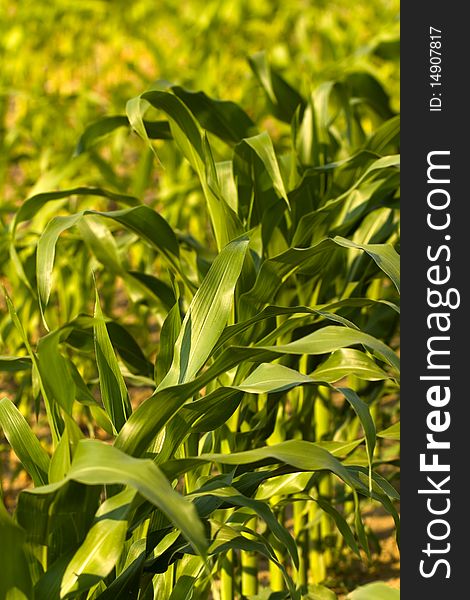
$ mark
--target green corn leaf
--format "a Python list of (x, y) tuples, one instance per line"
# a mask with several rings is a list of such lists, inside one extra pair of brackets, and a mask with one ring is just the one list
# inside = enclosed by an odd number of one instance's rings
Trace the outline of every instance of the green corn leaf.
[(156, 362), (155, 372), (156, 376), (155, 378), (157, 385), (160, 385), (164, 378), (168, 373), (171, 367), (174, 357), (174, 351), (181, 329), (181, 317), (179, 304), (176, 301), (168, 314), (162, 326), (160, 337), (160, 350)]
[(140, 555), (133, 560), (117, 578), (112, 581), (105, 591), (101, 592), (97, 597), (101, 600), (137, 600), (141, 583), (142, 572), (146, 555), (144, 543), (144, 548)]
[(378, 115), (384, 119), (389, 119), (394, 116), (389, 103), (389, 97), (380, 83), (372, 74), (363, 71), (348, 74), (345, 79), (345, 83), (349, 88), (354, 96), (363, 102), (369, 104)]
[(175, 95), (167, 91), (153, 90), (129, 101), (127, 105), (127, 113), (131, 125), (140, 136), (149, 143), (149, 139), (143, 123), (143, 115), (149, 105), (164, 112), (168, 116), (172, 133), (175, 141), (199, 177), (206, 199), (219, 251), (229, 242), (243, 232), (237, 216), (213, 185), (209, 184), (206, 166), (211, 163), (211, 159), (208, 141), (204, 141), (204, 136), (195, 118), (185, 104)]
[(165, 256), (171, 266), (180, 272), (179, 257), (179, 247), (174, 232), (165, 220), (156, 212), (146, 206), (139, 206), (134, 208), (109, 212), (85, 211), (73, 215), (56, 217), (50, 221), (39, 240), (36, 259), (37, 267), (38, 293), (43, 307), (48, 304), (52, 283), (52, 269), (54, 261), (57, 241), (61, 233), (77, 224), (85, 215), (96, 215), (114, 220), (139, 235)]
[(400, 422), (397, 422), (388, 428), (377, 433), (377, 436), (385, 439), (400, 440)]
[[(144, 452), (171, 417), (179, 411), (187, 400), (216, 377), (246, 360), (261, 362), (275, 358), (278, 354), (320, 354), (332, 352), (342, 347), (357, 344), (364, 344), (384, 355), (389, 362), (398, 368), (398, 359), (394, 352), (383, 343), (368, 335), (356, 330), (345, 327), (329, 326), (284, 346), (242, 347), (231, 347), (221, 354), (207, 371), (191, 382), (160, 389), (137, 409), (123, 428), (115, 442), (118, 447), (133, 455), (139, 455)], [(261, 370), (248, 379), (247, 387), (235, 386), (218, 391), (227, 402), (231, 402), (240, 391), (248, 391), (252, 393), (287, 389), (307, 383), (314, 383), (315, 381), (285, 367), (264, 365), (262, 369), (269, 373), (266, 378)], [(269, 372), (273, 367), (277, 373), (271, 386), (269, 382), (274, 372)]]
[(152, 295), (160, 300), (168, 311), (170, 311), (176, 302), (175, 294), (171, 287), (158, 278), (152, 275), (138, 271), (128, 271), (127, 276), (137, 281), (145, 287)]
[(168, 481), (155, 464), (150, 459), (136, 459), (125, 454), (116, 448), (95, 440), (82, 440), (78, 444), (71, 467), (65, 479), (57, 483), (24, 492), (26, 494), (41, 496), (56, 492), (67, 482), (71, 480), (79, 482), (89, 486), (97, 486), (117, 484), (127, 485), (135, 489), (145, 498), (158, 507), (183, 534), (199, 554), (204, 555), (207, 545), (203, 526), (197, 515), (194, 507), (171, 487)]
[(387, 345), (366, 333), (346, 327), (332, 326), (324, 327), (304, 337), (284, 345), (273, 346), (265, 347), (265, 349), (281, 353), (296, 354), (319, 354), (333, 352), (341, 348), (357, 344), (363, 345), (378, 353), (382, 359), (399, 372), (400, 366), (398, 357)]
[(216, 258), (209, 272), (195, 296), (183, 321), (176, 345), (172, 365), (168, 373), (160, 385), (159, 389), (180, 383), (184, 383), (192, 379), (203, 365), (217, 342), (227, 322), (233, 302), (235, 286), (240, 275), (248, 245), (248, 238), (244, 237), (230, 243)]
[(334, 521), (343, 538), (353, 552), (360, 558), (360, 551), (353, 533), (346, 520), (330, 503), (320, 498), (313, 499), (322, 510), (328, 514)]
[(81, 236), (84, 241), (90, 250), (101, 264), (111, 273), (123, 276), (125, 272), (119, 253), (118, 246), (115, 239), (107, 227), (96, 217), (89, 216), (87, 219), (80, 219), (77, 224)]
[(318, 584), (314, 584), (308, 588), (308, 594), (305, 600), (337, 600), (337, 595), (331, 590), (322, 585)]
[(348, 600), (400, 600), (400, 591), (390, 587), (386, 584), (381, 582), (377, 582), (365, 585), (358, 588), (347, 596)]
[(178, 86), (172, 86), (171, 89), (176, 96), (188, 107), (203, 128), (209, 131), (225, 141), (232, 143), (238, 143), (244, 138), (249, 137), (256, 130), (256, 126), (248, 115), (235, 102), (214, 100), (201, 91), (197, 92), (191, 92)]
[(263, 132), (255, 136), (247, 138), (241, 141), (239, 145), (234, 151), (243, 156), (242, 149), (249, 148), (261, 161), (272, 183), (273, 188), (280, 197), (284, 199), (288, 206), (289, 203), (287, 194), (271, 139), (267, 132)]
[(121, 127), (129, 126), (129, 122), (126, 116), (120, 115), (103, 117), (87, 126), (84, 132), (81, 136), (77, 144), (75, 151), (75, 155), (79, 155), (88, 150), (104, 136), (112, 132)]
[(359, 398), (358, 394), (353, 390), (348, 388), (338, 387), (337, 390), (341, 392), (357, 414), (365, 433), (366, 445), (369, 467), (369, 491), (372, 492), (372, 464), (374, 451), (376, 443), (376, 431), (375, 424), (370, 413), (369, 406)]
[(53, 400), (49, 398), (48, 391), (42, 380), (40, 368), (38, 359), (32, 348), (24, 328), (19, 318), (12, 301), (5, 289), (4, 293), (9, 315), (21, 338), (27, 350), (33, 366), (33, 382), (35, 377), (37, 377), (38, 387), (42, 393), (49, 422), (54, 443), (58, 443), (63, 426), (63, 422), (57, 404)]
[[(87, 151), (91, 148), (105, 136), (119, 128), (130, 126), (128, 117), (124, 115), (116, 115), (103, 117), (87, 126), (80, 138), (75, 149), (74, 156), (77, 156)], [(149, 138), (154, 139), (171, 139), (171, 134), (169, 126), (166, 121), (148, 121), (144, 120), (143, 124)]]
[[(281, 572), (289, 594), (292, 600), (300, 600), (300, 594), (288, 572), (284, 565), (279, 561), (275, 552), (271, 545), (267, 542), (266, 538), (262, 537), (251, 532), (250, 535), (254, 535), (255, 539), (248, 539), (240, 534), (235, 528), (225, 525), (219, 525), (216, 534), (216, 538), (209, 549), (210, 553), (216, 555), (220, 554), (224, 555), (228, 550), (243, 550), (249, 552), (254, 552), (264, 557), (276, 565)], [(283, 599), (286, 597), (284, 593), (281, 593)]]
[(120, 370), (108, 333), (103, 315), (101, 309), (98, 294), (96, 291), (94, 336), (96, 357), (99, 375), (102, 402), (116, 430), (119, 431), (127, 420), (132, 411), (127, 388)]
[(31, 369), (32, 364), (31, 359), (27, 357), (5, 356), (0, 356), (0, 371), (9, 372), (15, 372), (20, 371), (27, 370)]
[(123, 194), (119, 194), (102, 188), (90, 187), (78, 187), (65, 190), (41, 193), (30, 197), (23, 203), (16, 214), (13, 223), (13, 231), (15, 231), (17, 226), (23, 222), (32, 219), (41, 208), (47, 203), (51, 201), (61, 200), (73, 196), (95, 196), (107, 198), (124, 204), (130, 206), (136, 206), (140, 205), (140, 201), (135, 197)]
[(268, 505), (260, 501), (245, 496), (239, 493), (235, 488), (227, 487), (218, 487), (208, 491), (196, 491), (191, 494), (190, 497), (198, 498), (206, 496), (214, 496), (227, 502), (236, 506), (247, 507), (256, 515), (263, 519), (268, 526), (270, 531), (288, 551), (289, 554), (292, 559), (295, 566), (298, 567), (299, 561), (297, 548), (293, 539), (287, 530), (275, 517)]
[(0, 548), (0, 559), (2, 566), (2, 575), (0, 578), (0, 598), (5, 600), (9, 599), (16, 600), (28, 600), (32, 597), (32, 584), (29, 566), (29, 558), (26, 552), (26, 536), (24, 531), (12, 520), (4, 506), (2, 500), (0, 500), (0, 537), (2, 541)]
[(48, 479), (50, 483), (61, 481), (68, 473), (74, 453), (79, 441), (85, 437), (79, 427), (71, 417), (65, 414), (65, 427), (59, 442), (50, 461)]
[(55, 330), (39, 340), (37, 347), (37, 355), (38, 367), (42, 382), (49, 399), (61, 406), (67, 414), (71, 415), (73, 405), (76, 395), (76, 387), (69, 364), (69, 360), (60, 353), (59, 346), (61, 335), (61, 330)]
[(251, 56), (249, 59), (249, 64), (264, 90), (270, 103), (272, 109), (276, 117), (288, 123), (290, 123), (298, 107), (303, 109), (305, 102), (301, 95), (284, 80), (268, 63), (264, 51)]
[(8, 398), (2, 398), (0, 401), (0, 425), (11, 446), (26, 470), (32, 478), (35, 485), (42, 485), (48, 482), (49, 456), (40, 444), (37, 438), (33, 433), (24, 417)]
[(394, 248), (389, 244), (359, 244), (338, 236), (336, 236), (333, 242), (345, 247), (362, 249), (363, 250), (372, 257), (381, 270), (383, 270), (390, 278), (399, 292), (400, 292), (400, 258)]
[(371, 136), (366, 146), (369, 149), (374, 152), (381, 153), (392, 143), (396, 141), (398, 138), (400, 130), (400, 116), (398, 115), (393, 117), (382, 124)]
[(376, 362), (363, 352), (350, 348), (342, 348), (332, 353), (330, 357), (325, 361), (312, 373), (312, 377), (326, 382), (333, 383), (348, 375), (352, 374), (361, 379), (369, 381), (375, 381), (387, 379), (389, 376), (378, 366)]
[[(229, 465), (244, 465), (266, 461), (287, 464), (304, 471), (313, 471), (324, 470), (332, 472), (350, 485), (356, 487), (358, 480), (352, 477), (348, 471), (337, 458), (317, 444), (300, 440), (291, 440), (281, 443), (246, 451), (236, 452), (229, 454), (202, 454), (197, 457), (175, 461), (174, 468), (177, 469), (179, 462), (182, 470), (190, 469), (200, 462), (211, 462)], [(366, 486), (360, 486), (363, 490)]]
[(97, 512), (95, 522), (89, 530), (85, 539), (68, 564), (61, 581), (60, 598), (67, 597), (71, 592), (75, 594), (90, 588), (110, 573), (122, 552), (128, 525), (128, 517), (132, 502), (136, 495), (135, 490), (128, 489), (103, 502)]

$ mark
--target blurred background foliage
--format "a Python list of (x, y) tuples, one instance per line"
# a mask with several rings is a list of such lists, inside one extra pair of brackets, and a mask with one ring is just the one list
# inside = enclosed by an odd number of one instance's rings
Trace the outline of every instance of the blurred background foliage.
[[(88, 0), (73, 3), (64, 0), (11, 2), (0, 0), (0, 275), (17, 297), (17, 307), (30, 325), (28, 333), (35, 338), (40, 322), (38, 311), (27, 312), (31, 294), (11, 260), (9, 246), (11, 223), (14, 213), (26, 198), (38, 193), (84, 185), (104, 187), (115, 192), (132, 194), (163, 213), (171, 225), (214, 250), (215, 244), (198, 179), (173, 142), (157, 142), (158, 159), (129, 127), (123, 127), (77, 154), (77, 142), (87, 126), (104, 116), (125, 115), (127, 101), (162, 79), (217, 98), (238, 102), (260, 129), (268, 131), (278, 152), (288, 152), (292, 136), (290, 124), (276, 118), (261, 85), (249, 65), (249, 57), (264, 51), (269, 65), (306, 99), (324, 81), (340, 81), (353, 72), (371, 73), (385, 90), (381, 103), (390, 103), (390, 112), (373, 121), (373, 111), (359, 116), (366, 135), (399, 110), (399, 4), (397, 0), (377, 0), (373, 2), (280, 0), (241, 0), (226, 2), (220, 0), (160, 1), (137, 0), (133, 2)], [(65, 208), (73, 209), (77, 199), (45, 206), (29, 228), (17, 234), (26, 270), (35, 260), (34, 245), (49, 219)], [(89, 282), (83, 300), (77, 298), (59, 319), (60, 323), (93, 304), (93, 294)], [(0, 324), (1, 354), (16, 354), (15, 344), (6, 345), (6, 338), (21, 340), (11, 332), (6, 312)], [(72, 269), (66, 277), (69, 287), (81, 289), (86, 263), (82, 252), (81, 272)], [(211, 145), (218, 161), (230, 158), (231, 150), (211, 136)], [(110, 204), (95, 197), (80, 200), (80, 208), (103, 209)], [(335, 160), (345, 158), (355, 149), (340, 142)], [(111, 313), (115, 289), (111, 284), (103, 300)], [(136, 248), (131, 267), (137, 270), (145, 258)], [(63, 263), (66, 274), (71, 258), (63, 248)], [(72, 244), (69, 255), (77, 251)]]
[[(2, 203), (21, 201), (42, 175), (69, 162), (77, 141), (77, 132), (102, 115), (123, 113), (127, 100), (138, 94), (156, 79), (164, 79), (191, 89), (202, 89), (209, 95), (239, 102), (256, 119), (264, 110), (264, 98), (247, 62), (247, 57), (258, 51), (266, 50), (271, 64), (281, 72), (292, 85), (307, 94), (317, 82), (334, 79), (345, 72), (365, 69), (377, 76), (391, 96), (393, 109), (398, 109), (398, 60), (388, 60), (398, 56), (398, 0), (384, 0), (369, 2), (292, 0), (288, 2), (269, 0), (225, 2), (221, 0), (159, 1), (137, 0), (133, 2), (93, 0), (70, 2), (66, 0), (14, 2), (3, 0), (0, 4), (0, 184)], [(125, 154), (115, 175), (121, 185), (129, 178), (134, 156)], [(90, 184), (90, 167), (87, 163), (72, 174), (76, 177), (81, 172)], [(92, 172), (96, 181), (104, 176), (95, 167)], [(71, 177), (70, 169), (56, 177)], [(115, 152), (123, 147), (116, 142)]]

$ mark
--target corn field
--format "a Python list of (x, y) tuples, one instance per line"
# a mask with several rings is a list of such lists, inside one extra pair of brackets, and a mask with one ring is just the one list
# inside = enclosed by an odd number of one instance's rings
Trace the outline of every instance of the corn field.
[[(0, 322), (0, 418), (3, 501), (0, 505), (0, 600), (58, 599), (221, 600), (397, 600), (399, 592), (371, 576), (381, 543), (366, 517), (373, 511), (388, 515), (394, 524), (393, 545), (399, 541), (399, 187), (398, 36), (396, 3), (268, 3), (192, 1), (185, 6), (166, 0), (160, 7), (138, 0), (125, 13), (122, 3), (64, 3), (2, 7), (0, 98), (1, 279)], [(365, 576), (350, 581), (341, 574), (347, 565)]]

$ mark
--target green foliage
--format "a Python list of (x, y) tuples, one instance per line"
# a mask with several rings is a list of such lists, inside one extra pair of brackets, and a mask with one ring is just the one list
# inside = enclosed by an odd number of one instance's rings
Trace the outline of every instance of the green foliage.
[[(381, 83), (393, 81), (394, 56), (384, 56), (382, 37), (367, 42), (358, 17), (346, 33), (338, 10), (327, 25), (319, 8), (263, 3), (255, 5), (241, 0), (228, 6), (220, 2), (162, 3), (168, 29), (181, 35), (180, 59), (188, 72), (197, 64), (202, 77), (168, 84), (181, 70), (170, 49), (145, 35), (148, 53), (168, 70), (146, 92), (136, 62), (134, 85), (113, 92), (113, 103), (101, 118), (87, 95), (68, 100), (86, 116), (83, 129), (58, 127), (58, 144), (76, 153), (44, 159), (44, 174), (37, 172), (41, 152), (34, 152), (36, 185), (4, 210), (1, 246), (6, 308), (0, 319), (2, 380), (16, 397), (0, 399), (0, 427), (35, 486), (20, 492), (12, 518), (1, 506), (2, 559), (9, 574), (0, 587), (2, 597), (102, 599), (118, 597), (179, 600), (185, 598), (335, 598), (324, 585), (327, 570), (345, 553), (371, 557), (369, 533), (362, 518), (363, 503), (381, 504), (397, 523), (398, 406), (396, 401), (399, 377), (398, 340), (399, 298), (399, 178), (397, 97)], [(113, 40), (112, 27), (119, 23), (122, 39), (143, 31), (154, 16), (146, 2), (134, 2), (127, 25), (105, 3), (80, 4), (68, 10), (59, 2), (44, 12), (70, 24), (87, 14), (91, 22), (106, 15), (102, 36)], [(6, 174), (27, 134), (40, 140), (45, 132), (27, 100), (7, 142)], [(32, 24), (21, 7), (14, 10), (21, 26), (12, 29), (2, 45), (32, 51), (25, 33)], [(292, 27), (292, 45), (279, 41), (270, 56), (256, 51), (253, 38), (274, 39), (284, 27)], [(314, 38), (323, 68), (314, 75), (309, 42), (310, 18), (320, 17)], [(259, 590), (256, 572), (270, 564), (270, 590)], [(210, 52), (227, 29), (227, 48), (215, 59)], [(184, 34), (188, 25), (205, 43), (192, 48)], [(377, 17), (389, 12), (378, 3), (359, 12)], [(359, 32), (364, 50), (351, 57)], [(216, 62), (218, 78), (202, 67)], [(4, 85), (11, 89), (10, 70), (4, 72)], [(240, 54), (251, 48), (249, 64)], [(261, 26), (269, 15), (272, 27)]]

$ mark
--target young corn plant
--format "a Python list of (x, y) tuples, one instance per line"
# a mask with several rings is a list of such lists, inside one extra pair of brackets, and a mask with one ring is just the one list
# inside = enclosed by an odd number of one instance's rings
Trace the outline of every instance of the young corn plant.
[[(316, 87), (308, 99), (290, 85), (258, 54), (250, 64), (278, 126), (275, 140), (237, 104), (161, 82), (127, 104), (127, 115), (93, 124), (81, 138), (81, 152), (125, 122), (143, 139), (147, 156), (172, 154), (175, 164), (181, 161), (194, 204), (189, 224), (177, 219), (171, 201), (156, 208), (128, 194), (86, 187), (36, 194), (22, 203), (9, 227), (10, 272), (30, 290), (30, 299), (20, 304), (5, 290), (9, 326), (5, 334), (16, 354), (0, 358), (1, 369), (22, 380), (48, 424), (50, 445), (38, 439), (20, 410), (7, 398), (0, 400), (0, 426), (34, 485), (20, 492), (13, 517), (0, 507), (1, 558), (5, 574), (0, 584), (0, 598), (107, 600), (115, 597), (163, 600), (336, 597), (322, 585), (345, 552), (371, 561), (374, 538), (361, 517), (364, 504), (382, 505), (398, 525), (397, 492), (391, 482), (397, 471), (397, 424), (399, 279), (398, 232), (399, 167), (398, 148), (399, 120), (390, 108), (387, 94), (372, 75), (359, 71)], [(108, 204), (96, 209), (95, 197)], [(37, 329), (22, 325), (27, 318)]]

